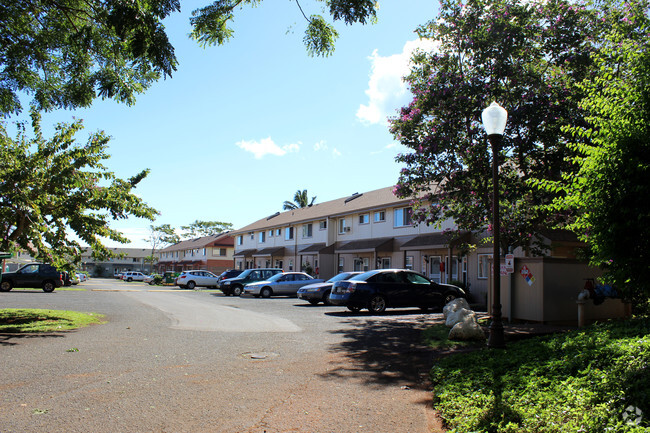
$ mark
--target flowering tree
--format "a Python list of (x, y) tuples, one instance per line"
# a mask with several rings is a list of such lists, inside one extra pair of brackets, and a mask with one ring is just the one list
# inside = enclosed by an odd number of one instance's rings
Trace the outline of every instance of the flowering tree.
[(27, 138), (25, 124), (19, 124), (19, 134), (15, 140), (8, 137), (5, 127), (0, 123), (0, 251), (12, 251), (19, 248), (29, 251), (35, 259), (66, 268), (71, 264), (80, 261), (81, 247), (72, 234), (91, 247), (95, 258), (111, 257), (111, 251), (102, 244), (102, 237), (124, 243), (130, 242), (121, 233), (107, 226), (110, 220), (124, 219), (133, 216), (152, 220), (157, 212), (146, 204), (131, 191), (149, 172), (145, 170), (127, 180), (118, 178), (103, 166), (102, 161), (108, 158), (106, 151), (109, 138), (101, 132), (92, 135), (85, 146), (76, 145), (74, 136), (82, 127), (80, 120), (72, 124), (59, 124), (52, 139), (44, 139), (40, 125), (40, 115), (33, 109), (33, 138)]
[(495, 100), (508, 110), (509, 118), (498, 162), (500, 168), (501, 248), (521, 246), (540, 251), (535, 234), (564, 215), (558, 215), (541, 206), (550, 202), (557, 193), (552, 190), (541, 191), (532, 185), (531, 180), (558, 179), (563, 171), (572, 169), (567, 159), (573, 152), (567, 145), (571, 135), (562, 129), (562, 125), (583, 125), (583, 115), (579, 103), (584, 92), (576, 85), (592, 72), (591, 54), (595, 48), (591, 38), (599, 31), (598, 10), (567, 0), (537, 2), (468, 0), (465, 4), (454, 0), (442, 0), (440, 17), (417, 29), (420, 37), (438, 41), (438, 50), (429, 53), (419, 52), (414, 56), (411, 73), (406, 79), (414, 95), (412, 102), (390, 121), (393, 136), (412, 150), (396, 158), (405, 165), (395, 188), (396, 196), (414, 199), (414, 220), (434, 224), (453, 217), (460, 229), (479, 233), (489, 229), (492, 182), (490, 148), (480, 120), (482, 110)]

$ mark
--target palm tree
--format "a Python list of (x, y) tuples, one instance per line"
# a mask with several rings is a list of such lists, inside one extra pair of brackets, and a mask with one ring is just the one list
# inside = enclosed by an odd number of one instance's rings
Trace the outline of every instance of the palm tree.
[(314, 203), (316, 196), (312, 197), (310, 202), (308, 198), (307, 189), (301, 191), (297, 190), (294, 196), (294, 202), (288, 201), (283, 202), (283, 210), (291, 210), (299, 208), (311, 207)]

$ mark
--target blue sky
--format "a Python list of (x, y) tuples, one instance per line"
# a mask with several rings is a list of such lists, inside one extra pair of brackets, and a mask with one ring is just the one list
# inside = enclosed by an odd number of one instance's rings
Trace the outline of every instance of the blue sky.
[[(396, 143), (387, 128), (386, 119), (412, 99), (399, 79), (407, 72), (408, 53), (417, 42), (416, 27), (436, 17), (439, 2), (419, 0), (381, 2), (377, 24), (346, 26), (336, 23), (340, 34), (334, 55), (327, 58), (309, 57), (302, 42), (305, 22), (294, 1), (265, 0), (259, 7), (239, 10), (235, 17), (235, 37), (224, 46), (203, 48), (187, 37), (191, 11), (210, 2), (182, 0), (182, 11), (169, 18), (165, 24), (180, 64), (173, 77), (157, 82), (130, 107), (111, 101), (97, 100), (90, 109), (49, 113), (43, 116), (44, 125), (82, 117), (87, 132), (103, 130), (112, 137), (107, 167), (125, 179), (148, 167), (152, 173), (136, 188), (136, 193), (161, 213), (154, 225), (169, 223), (176, 228), (198, 220), (231, 222), (235, 229), (282, 210), (282, 202), (292, 199), (296, 190), (305, 189), (320, 202), (392, 185), (396, 182), (400, 167), (393, 158), (405, 149)], [(130, 219), (112, 224), (133, 241), (128, 247), (147, 246), (148, 220)], [(320, 13), (321, 3), (304, 1), (300, 3), (307, 13)]]

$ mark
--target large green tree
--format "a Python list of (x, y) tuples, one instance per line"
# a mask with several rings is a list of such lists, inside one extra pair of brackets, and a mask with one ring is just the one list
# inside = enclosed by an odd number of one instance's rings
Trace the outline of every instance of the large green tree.
[(595, 78), (584, 82), (585, 97), (582, 104), (587, 116), (588, 126), (584, 128), (569, 128), (577, 138), (588, 137), (592, 140), (587, 142), (575, 141), (577, 171), (566, 172), (561, 181), (545, 186), (563, 192), (550, 209), (562, 212), (570, 211), (576, 216), (569, 226), (589, 245), (588, 253), (592, 264), (602, 267), (606, 272), (604, 278), (607, 282), (614, 283), (621, 292), (631, 297), (641, 294), (650, 295), (650, 170), (650, 38), (649, 2), (636, 0), (608, 10), (611, 17), (608, 33), (600, 42), (601, 49), (594, 57), (598, 72)]
[(181, 230), (183, 230), (183, 239), (189, 239), (199, 237), (210, 236), (217, 235), (232, 230), (233, 226), (231, 223), (215, 221), (204, 221), (196, 220), (196, 221), (186, 226), (181, 226)]
[[(177, 60), (162, 23), (163, 19), (180, 10), (181, 0), (0, 0), (0, 22), (2, 26), (0, 37), (0, 115), (18, 114), (22, 109), (20, 94), (25, 93), (33, 96), (33, 104), (40, 109), (89, 107), (96, 97), (111, 98), (129, 104), (134, 103), (136, 96), (161, 77), (170, 77), (176, 68)], [(191, 21), (193, 26), (191, 37), (204, 45), (224, 44), (234, 35), (230, 26), (238, 9), (257, 6), (262, 0), (218, 0), (209, 5), (194, 11)], [(304, 39), (308, 52), (313, 55), (330, 55), (333, 51), (337, 33), (333, 26), (318, 14), (307, 15), (300, 2), (296, 2), (298, 15), (302, 12), (307, 23)], [(347, 24), (358, 22), (363, 24), (375, 18), (377, 5), (372, 0), (325, 0), (325, 5), (332, 20), (342, 20)], [(320, 1), (310, 4), (310, 9), (314, 8)]]
[(102, 243), (103, 238), (125, 243), (129, 242), (120, 232), (109, 227), (109, 221), (127, 218), (131, 216), (153, 220), (157, 212), (134, 194), (133, 189), (148, 175), (148, 170), (144, 170), (131, 178), (124, 180), (117, 177), (101, 163), (110, 156), (106, 153), (109, 137), (101, 132), (92, 134), (85, 145), (76, 144), (74, 135), (83, 128), (80, 120), (70, 124), (59, 124), (52, 139), (45, 139), (40, 124), (40, 116), (36, 111), (32, 111), (33, 134), (28, 134), (25, 123), (19, 123), (16, 139), (10, 139), (4, 125), (0, 124), (0, 251), (9, 251), (19, 248), (29, 251), (35, 259), (59, 265), (69, 265), (79, 261), (81, 251), (79, 243), (72, 235), (91, 247), (95, 258), (110, 257), (110, 252)]
[(410, 150), (396, 158), (404, 165), (394, 191), (398, 197), (415, 199), (414, 221), (436, 224), (452, 217), (461, 229), (481, 233), (490, 228), (492, 203), (492, 164), (490, 147), (481, 123), (481, 111), (495, 100), (509, 111), (508, 124), (497, 163), (500, 167), (501, 249), (521, 246), (540, 252), (543, 245), (535, 243), (535, 234), (562, 217), (542, 208), (556, 196), (553, 191), (540, 192), (528, 182), (532, 179), (558, 179), (563, 171), (572, 168), (566, 158), (574, 152), (567, 146), (571, 136), (561, 128), (565, 124), (583, 125), (583, 116), (579, 103), (585, 93), (577, 86), (592, 70), (590, 54), (595, 49), (592, 39), (600, 31), (597, 10), (566, 0), (552, 0), (541, 2), (523, 2), (516, 0), (470, 0), (466, 2), (442, 0), (439, 17), (418, 29), (419, 36), (439, 42), (438, 49), (432, 52), (419, 52), (414, 56), (411, 73), (406, 79), (414, 96), (412, 102), (390, 121), (392, 134)]

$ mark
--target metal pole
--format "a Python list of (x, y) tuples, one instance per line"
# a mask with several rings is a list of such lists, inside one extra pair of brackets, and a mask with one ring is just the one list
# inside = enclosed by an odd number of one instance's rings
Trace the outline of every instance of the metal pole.
[(502, 321), (502, 316), (500, 296), (500, 229), (499, 206), (499, 196), (498, 181), (499, 165), (498, 161), (499, 147), (502, 137), (500, 134), (491, 134), (489, 137), (492, 151), (493, 177), (493, 280), (493, 294), (492, 317), (491, 323), (489, 329), (488, 347), (493, 348), (505, 348), (504, 331)]

